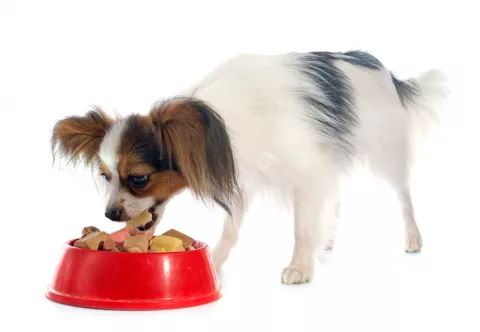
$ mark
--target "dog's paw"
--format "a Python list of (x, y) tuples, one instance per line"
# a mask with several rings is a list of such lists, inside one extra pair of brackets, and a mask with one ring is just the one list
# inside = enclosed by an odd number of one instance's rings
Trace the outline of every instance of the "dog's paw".
[(420, 235), (407, 234), (405, 238), (405, 241), (404, 248), (407, 253), (416, 253), (420, 252), (423, 244), (422, 243), (422, 239)]
[(324, 249), (328, 251), (332, 250), (334, 246), (334, 241), (335, 243), (334, 239), (329, 239), (326, 243), (324, 247)]
[(313, 276), (313, 267), (305, 265), (291, 265), (283, 269), (281, 279), (282, 283), (286, 285), (299, 284), (307, 283), (311, 281)]

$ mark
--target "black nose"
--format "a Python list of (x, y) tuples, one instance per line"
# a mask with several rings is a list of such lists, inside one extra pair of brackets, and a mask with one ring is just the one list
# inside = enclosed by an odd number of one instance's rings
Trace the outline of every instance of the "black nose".
[(113, 208), (115, 209), (110, 209), (105, 212), (105, 216), (111, 220), (114, 221), (120, 221), (122, 213), (122, 210), (118, 208)]

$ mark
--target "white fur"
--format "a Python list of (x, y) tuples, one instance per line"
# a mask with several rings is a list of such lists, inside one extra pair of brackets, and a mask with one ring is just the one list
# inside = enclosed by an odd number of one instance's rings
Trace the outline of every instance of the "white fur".
[(123, 133), (124, 132), (126, 123), (123, 120), (118, 122), (114, 123), (103, 139), (99, 149), (99, 154), (100, 158), (112, 174), (118, 178), (118, 173), (117, 168), (119, 157), (118, 153), (120, 148), (121, 141)]
[[(312, 279), (314, 267), (314, 252), (320, 246), (333, 245), (333, 235), (321, 230), (336, 228), (328, 224), (336, 221), (336, 213), (325, 213), (330, 208), (338, 209), (338, 182), (344, 171), (348, 171), (352, 164), (348, 159), (339, 158), (327, 145), (322, 149), (320, 143), (329, 143), (331, 139), (312, 129), (306, 117), (308, 111), (293, 92), (299, 89), (315, 94), (322, 99), (322, 91), (291, 69), (300, 61), (296, 55), (261, 56), (257, 55), (242, 55), (226, 62), (182, 94), (204, 100), (214, 108), (225, 121), (233, 146), (240, 184), (246, 198), (255, 192), (276, 190), (287, 195), (293, 201), (295, 224), (295, 245), (290, 264), (282, 271), (282, 282), (288, 284), (301, 283)], [(408, 109), (402, 107), (388, 70), (370, 70), (339, 61), (338, 66), (351, 80), (356, 100), (355, 110), (361, 122), (354, 132), (353, 142), (356, 160), (368, 162), (373, 171), (389, 182), (397, 192), (402, 205), (405, 222), (405, 250), (412, 252), (419, 251), (421, 247), (421, 236), (416, 224), (409, 189), (410, 152), (413, 145), (411, 132), (413, 127), (418, 124), (423, 114), (432, 115), (436, 113), (437, 102), (443, 95), (443, 78), (435, 71), (427, 72), (417, 80), (421, 88), (421, 94)], [(226, 222), (222, 238), (213, 252), (216, 265), (219, 270), (236, 242), (244, 213), (249, 204), (247, 198), (243, 209), (234, 209), (231, 217)]]

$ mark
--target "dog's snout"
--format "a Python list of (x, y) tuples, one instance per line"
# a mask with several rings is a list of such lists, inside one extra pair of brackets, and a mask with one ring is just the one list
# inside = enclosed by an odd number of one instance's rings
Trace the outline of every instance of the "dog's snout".
[(105, 216), (109, 219), (113, 221), (121, 221), (122, 209), (118, 208), (114, 208), (112, 209), (107, 209), (105, 213)]

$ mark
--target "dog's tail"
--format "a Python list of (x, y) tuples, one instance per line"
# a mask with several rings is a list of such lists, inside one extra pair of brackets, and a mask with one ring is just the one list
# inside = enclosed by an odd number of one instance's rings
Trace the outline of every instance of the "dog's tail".
[(431, 125), (436, 123), (440, 120), (445, 102), (449, 92), (447, 86), (447, 77), (440, 71), (433, 69), (423, 73), (416, 78), (413, 78), (406, 81), (400, 81), (392, 75), (394, 84), (400, 99), (402, 103), (409, 113), (412, 129), (416, 129), (423, 133), (427, 133)]
[(428, 135), (432, 127), (440, 122), (449, 92), (447, 83), (448, 79), (440, 70), (433, 69), (423, 73), (417, 77), (404, 81), (399, 80), (392, 75), (393, 82), (401, 102), (408, 113), (409, 121), (412, 155), (414, 151), (419, 141), (424, 141)]

